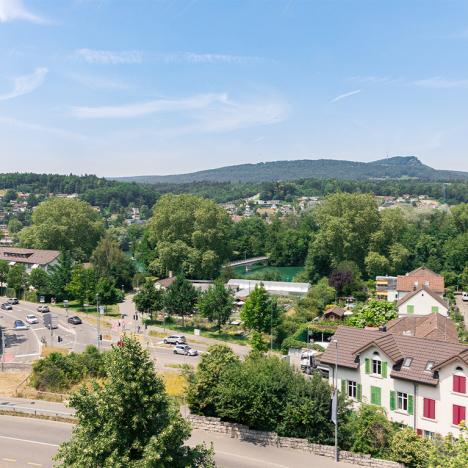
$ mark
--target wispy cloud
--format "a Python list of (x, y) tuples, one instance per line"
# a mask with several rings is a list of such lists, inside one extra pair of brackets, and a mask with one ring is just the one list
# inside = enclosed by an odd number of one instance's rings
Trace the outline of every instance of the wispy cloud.
[(141, 63), (143, 60), (143, 52), (137, 50), (123, 51), (95, 50), (86, 48), (82, 48), (75, 51), (75, 55), (88, 63), (109, 65), (130, 64)]
[(68, 73), (65, 77), (81, 85), (94, 90), (98, 89), (117, 90), (121, 90), (128, 89), (131, 87), (129, 85), (122, 81), (111, 78), (100, 76), (89, 75), (78, 73)]
[(360, 88), (359, 90), (355, 90), (342, 94), (339, 95), (330, 100), (330, 103), (334, 103), (344, 99), (348, 98), (361, 92)]
[(48, 72), (47, 68), (42, 67), (37, 69), (31, 74), (18, 77), (13, 80), (13, 89), (9, 92), (0, 95), (0, 101), (11, 99), (20, 96), (31, 93), (36, 89), (41, 86)]
[(410, 84), (412, 84), (419, 87), (440, 89), (444, 89), (464, 87), (468, 87), (468, 79), (449, 79), (441, 77), (433, 77), (414, 81)]
[(28, 10), (23, 4), (22, 0), (0, 0), (0, 23), (12, 22), (18, 20), (31, 22), (41, 24), (47, 23), (47, 21), (42, 17)]
[(71, 114), (79, 118), (90, 119), (94, 119), (105, 118), (109, 119), (116, 118), (131, 118), (144, 116), (150, 114), (166, 112), (174, 112), (201, 109), (206, 107), (216, 102), (226, 102), (227, 98), (227, 94), (199, 94), (187, 98), (179, 99), (159, 99), (150, 101), (117, 106), (109, 106), (87, 107), (76, 106), (71, 108)]
[(384, 84), (394, 84), (401, 83), (403, 79), (389, 76), (370, 75), (366, 76), (361, 76), (357, 75), (359, 76), (354, 76), (348, 79), (351, 81), (360, 83), (373, 85)]
[(174, 63), (205, 64), (251, 64), (265, 61), (265, 59), (260, 57), (213, 53), (204, 53), (182, 52), (180, 53), (173, 53), (159, 54), (155, 56), (156, 60)]
[(2, 125), (6, 125), (21, 129), (30, 130), (42, 133), (47, 133), (59, 137), (76, 140), (90, 140), (87, 136), (81, 134), (58, 128), (45, 126), (38, 124), (27, 122), (22, 121), (12, 118), (8, 117), (0, 116), (0, 122)]

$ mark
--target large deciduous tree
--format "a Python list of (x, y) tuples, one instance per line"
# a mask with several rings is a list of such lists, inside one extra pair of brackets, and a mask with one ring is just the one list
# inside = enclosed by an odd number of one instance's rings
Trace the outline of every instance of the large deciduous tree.
[(76, 409), (76, 421), (71, 440), (62, 444), (56, 456), (62, 467), (71, 468), (91, 467), (134, 468), (150, 467), (171, 468), (184, 468), (188, 466), (214, 467), (211, 452), (201, 445), (191, 449), (183, 444), (190, 437), (190, 426), (182, 417), (178, 409), (172, 405), (164, 387), (163, 381), (155, 374), (153, 364), (148, 354), (136, 340), (124, 338), (122, 347), (116, 347), (105, 356), (106, 381), (103, 385), (94, 384), (91, 389), (84, 386), (70, 398), (70, 405)]
[(21, 245), (29, 248), (52, 249), (69, 252), (75, 260), (84, 260), (88, 258), (105, 230), (99, 214), (87, 203), (78, 199), (60, 198), (55, 197), (48, 199), (37, 206), (32, 215), (32, 225), (24, 229), (19, 233)]
[(14, 289), (16, 294), (19, 295), (27, 287), (28, 283), (29, 277), (23, 264), (16, 264), (16, 265), (12, 265), (9, 269), (7, 277), (7, 281), (8, 287)]
[(232, 291), (226, 287), (222, 282), (217, 281), (214, 285), (209, 287), (209, 289), (200, 296), (198, 300), (198, 308), (201, 315), (209, 320), (217, 323), (218, 327), (218, 332), (220, 332), (221, 328), (229, 319), (232, 313), (234, 305), (234, 299)]
[(169, 314), (176, 314), (182, 316), (183, 324), (185, 326), (185, 316), (192, 313), (197, 301), (198, 293), (192, 284), (186, 279), (179, 275), (172, 284), (167, 289), (164, 299), (164, 307)]
[(152, 261), (150, 268), (158, 275), (167, 275), (169, 271), (195, 278), (212, 278), (218, 273), (222, 263), (230, 256), (230, 239), (231, 221), (226, 211), (212, 201), (188, 194), (176, 195), (169, 194), (162, 197), (155, 205), (152, 217), (149, 222), (149, 240), (154, 246), (156, 253), (156, 259)]
[(153, 313), (158, 311), (162, 309), (164, 305), (164, 289), (157, 289), (152, 281), (147, 280), (142, 286), (139, 292), (134, 296), (133, 300), (135, 304), (138, 311), (144, 313), (149, 314), (151, 319), (153, 318)]

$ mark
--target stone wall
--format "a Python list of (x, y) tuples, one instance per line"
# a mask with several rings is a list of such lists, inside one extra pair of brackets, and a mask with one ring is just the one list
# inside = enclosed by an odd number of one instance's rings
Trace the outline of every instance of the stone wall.
[[(295, 449), (310, 452), (319, 455), (333, 458), (335, 455), (335, 450), (333, 446), (322, 445), (310, 443), (305, 439), (285, 437), (280, 437), (274, 432), (268, 432), (253, 430), (243, 425), (221, 421), (219, 418), (190, 415), (186, 418), (191, 422), (193, 428), (213, 432), (225, 434), (237, 439), (254, 442), (258, 444), (266, 445), (270, 445), (283, 448)], [(396, 462), (371, 458), (370, 455), (359, 454), (346, 451), (340, 451), (340, 460), (353, 464), (375, 468), (404, 468), (404, 465)]]

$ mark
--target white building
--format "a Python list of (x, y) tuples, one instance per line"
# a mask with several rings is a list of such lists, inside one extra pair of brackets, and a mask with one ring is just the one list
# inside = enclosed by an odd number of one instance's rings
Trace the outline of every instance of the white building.
[(60, 255), (60, 252), (55, 250), (51, 250), (31, 249), (15, 247), (0, 247), (0, 259), (8, 262), (10, 266), (21, 264), (25, 266), (27, 272), (29, 273), (36, 268), (41, 268), (47, 271), (52, 266), (56, 264)]
[(428, 315), (435, 312), (439, 313), (446, 317), (448, 316), (449, 306), (445, 300), (444, 300), (437, 294), (427, 287), (423, 286), (408, 294), (398, 301), (396, 306), (400, 317), (414, 315)]
[(467, 417), (468, 397), (466, 381), (468, 374), (468, 346), (459, 344), (376, 331), (342, 326), (338, 328), (329, 346), (320, 359), (321, 367), (329, 365), (329, 383), (334, 384), (336, 356), (338, 347), (338, 389), (345, 393), (357, 406), (361, 401), (384, 407), (390, 420), (412, 427), (420, 434), (430, 438), (434, 433), (459, 435), (459, 423)]
[(442, 297), (444, 294), (444, 277), (425, 267), (421, 267), (403, 275), (398, 275), (397, 277), (396, 288), (398, 295), (397, 299), (400, 299), (409, 293), (423, 286), (430, 288), (434, 292)]
[(262, 284), (268, 293), (276, 295), (289, 295), (306, 296), (311, 284), (307, 283), (282, 282), (274, 281), (266, 281), (242, 279), (230, 279), (226, 285), (236, 292), (235, 297), (246, 297), (254, 290), (256, 285)]

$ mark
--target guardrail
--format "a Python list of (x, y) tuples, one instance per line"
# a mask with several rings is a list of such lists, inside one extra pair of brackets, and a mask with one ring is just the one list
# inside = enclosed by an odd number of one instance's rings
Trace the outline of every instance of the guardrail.
[(53, 410), (51, 410), (40, 408), (33, 408), (24, 406), (7, 404), (8, 405), (0, 405), (0, 411), (4, 410), (29, 414), (48, 416), (52, 416), (70, 418), (74, 418), (74, 413), (70, 413)]

